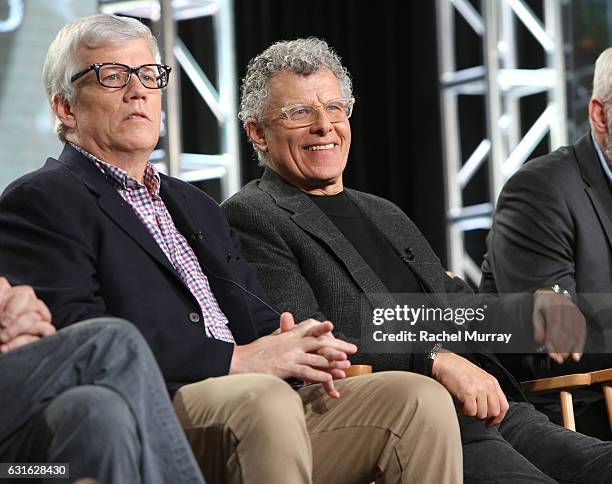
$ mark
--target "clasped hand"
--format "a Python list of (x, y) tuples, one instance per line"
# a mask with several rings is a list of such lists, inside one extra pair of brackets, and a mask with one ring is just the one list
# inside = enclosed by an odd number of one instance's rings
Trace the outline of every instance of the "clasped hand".
[(51, 315), (46, 305), (37, 298), (32, 288), (28, 286), (11, 286), (5, 278), (0, 277), (0, 352), (3, 353), (55, 333), (56, 329), (51, 323)]
[(249, 372), (273, 374), (283, 379), (293, 377), (311, 383), (321, 383), (326, 391), (331, 397), (336, 398), (340, 396), (332, 380), (346, 377), (344, 371), (351, 366), (347, 356), (356, 353), (357, 347), (350, 343), (334, 338), (332, 334), (333, 325), (330, 321), (320, 322), (311, 318), (296, 325), (291, 313), (282, 313), (279, 330), (271, 335), (262, 337), (249, 344), (235, 347), (229, 373), (245, 373)]

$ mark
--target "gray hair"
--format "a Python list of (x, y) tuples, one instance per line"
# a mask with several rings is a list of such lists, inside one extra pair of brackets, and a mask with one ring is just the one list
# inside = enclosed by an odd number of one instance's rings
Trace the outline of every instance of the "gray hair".
[[(136, 19), (105, 14), (97, 14), (74, 20), (60, 30), (48, 49), (42, 73), (44, 87), (51, 107), (54, 99), (58, 95), (63, 97), (68, 103), (72, 104), (75, 98), (76, 90), (70, 80), (73, 75), (86, 67), (79, 58), (79, 50), (82, 46), (92, 49), (109, 45), (119, 45), (123, 43), (141, 38), (146, 40), (156, 63), (161, 63), (158, 45), (149, 28)], [(55, 128), (60, 141), (66, 141), (66, 129), (56, 117)]]
[(596, 60), (593, 81), (593, 87), (592, 98), (600, 99), (603, 101), (608, 101), (612, 96), (612, 47), (603, 51)]
[[(248, 64), (246, 73), (241, 85), (241, 96), (239, 117), (245, 128), (248, 121), (257, 120), (265, 113), (268, 95), (267, 82), (277, 73), (284, 70), (305, 76), (312, 74), (324, 67), (328, 68), (336, 77), (340, 85), (344, 98), (352, 98), (352, 82), (349, 72), (341, 63), (341, 59), (328, 45), (324, 40), (311, 37), (309, 38), (276, 42), (251, 60)], [(262, 166), (265, 162), (263, 154), (253, 145)]]

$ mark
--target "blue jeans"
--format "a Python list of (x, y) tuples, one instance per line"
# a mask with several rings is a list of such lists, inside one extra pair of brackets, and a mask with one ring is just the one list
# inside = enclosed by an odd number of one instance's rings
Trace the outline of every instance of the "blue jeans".
[(510, 407), (506, 416), (499, 426), (487, 429), (483, 422), (471, 417), (459, 417), (463, 446), (465, 483), (504, 483), (511, 484), (534, 483), (589, 483), (608, 484), (612, 482), (612, 442), (606, 442), (566, 429), (550, 422), (548, 418), (530, 404), (523, 402), (510, 402)]
[[(60, 331), (55, 335), (0, 355), (0, 462), (31, 462), (70, 463), (70, 482), (82, 477), (94, 477), (101, 483), (204, 483), (203, 479), (174, 412), (163, 380), (152, 353), (136, 328), (128, 322), (110, 318), (82, 322)], [(50, 480), (54, 484), (62, 481)]]

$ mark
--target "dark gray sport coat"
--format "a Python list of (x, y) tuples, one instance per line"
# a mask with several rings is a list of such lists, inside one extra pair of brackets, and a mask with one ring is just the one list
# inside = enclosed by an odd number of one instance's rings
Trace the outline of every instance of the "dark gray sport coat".
[(591, 341), (587, 345), (585, 356), (579, 364), (568, 361), (561, 365), (553, 364), (549, 367), (531, 368), (523, 363), (521, 369), (511, 364), (513, 373), (521, 379), (595, 370), (612, 366), (612, 355), (604, 353), (612, 351), (609, 340), (612, 327), (612, 261), (612, 189), (597, 155), (590, 132), (573, 145), (560, 148), (550, 154), (528, 161), (504, 186), (498, 200), (493, 226), (487, 238), (488, 251), (482, 266), (483, 275), (480, 287), (481, 292), (511, 293), (536, 289), (557, 284), (574, 295), (578, 294), (577, 302), (587, 319)]
[(563, 147), (547, 155), (527, 162), (505, 185), (499, 197), (493, 227), (488, 237), (488, 251), (485, 258), (481, 288), (487, 291), (512, 292), (531, 290), (557, 283), (572, 293), (612, 293), (612, 190), (598, 158), (590, 134), (586, 133), (575, 145)]
[[(337, 336), (359, 343), (361, 297), (369, 298), (374, 306), (380, 301), (373, 296), (390, 292), (348, 240), (307, 195), (287, 183), (273, 171), (266, 168), (261, 179), (250, 182), (238, 193), (222, 204), (231, 226), (239, 235), (244, 256), (257, 270), (258, 278), (278, 310), (292, 312), (297, 322), (309, 318), (333, 321)], [(448, 293), (472, 295), (469, 286), (459, 278), (449, 278), (437, 257), (419, 230), (400, 208), (387, 200), (346, 188), (347, 195), (376, 225), (397, 252), (397, 264), (409, 264), (424, 290), (438, 306), (446, 306)], [(370, 363), (377, 371), (390, 370), (412, 370), (424, 373), (423, 355), (380, 354), (359, 354), (351, 360), (355, 363)], [(531, 321), (531, 298), (509, 300), (518, 321)], [(487, 356), (488, 363), (497, 367), (497, 359)]]

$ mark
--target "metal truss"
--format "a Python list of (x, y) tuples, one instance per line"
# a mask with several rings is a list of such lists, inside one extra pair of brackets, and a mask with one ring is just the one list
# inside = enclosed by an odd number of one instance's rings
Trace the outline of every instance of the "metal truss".
[[(174, 82), (169, 83), (164, 98), (165, 127), (162, 131), (163, 148), (154, 151), (151, 158), (163, 171), (189, 182), (195, 182), (210, 179), (219, 179), (221, 184), (221, 198), (225, 199), (238, 191), (241, 185), (239, 142), (239, 126), (237, 118), (237, 88), (238, 82), (235, 67), (233, 17), (233, 0), (99, 0), (99, 10), (103, 12), (150, 19), (161, 41), (162, 52), (172, 52), (174, 56), (167, 56), (164, 62), (172, 66)], [(180, 84), (179, 67), (185, 73), (208, 108), (217, 120), (221, 154), (182, 153), (181, 130)], [(176, 22), (209, 15), (213, 17), (217, 81), (218, 91), (177, 34)], [(215, 133), (206, 133), (206, 136), (215, 136)]]
[[(544, 137), (549, 134), (550, 149), (567, 144), (567, 120), (564, 51), (562, 32), (562, 0), (542, 0), (543, 20), (534, 14), (523, 0), (480, 0), (480, 12), (469, 0), (436, 0), (438, 50), (443, 150), (445, 165), (445, 179), (448, 269), (458, 275), (465, 276), (476, 285), (480, 282), (480, 266), (466, 250), (465, 238), (467, 231), (490, 229), (495, 202), (504, 183), (529, 157)], [(460, 123), (459, 96), (479, 96), (483, 99), (486, 118), (482, 139), (468, 157), (463, 160), (462, 149), (464, 124)], [(457, 13), (481, 40), (483, 64), (457, 70), (455, 27)], [(518, 67), (516, 22), (520, 22), (535, 39), (545, 54), (545, 65), (536, 69), (522, 69)], [(489, 186), (488, 200), (478, 204), (464, 205), (466, 187), (480, 169), (486, 166), (488, 172)], [(547, 93), (547, 105), (533, 124), (525, 129), (521, 125), (521, 98), (539, 93)]]
[(4, 19), (0, 19), (0, 33), (4, 33), (11, 32), (15, 30), (22, 24), (24, 15), (24, 5), (23, 0), (8, 0), (8, 8), (7, 17)]

